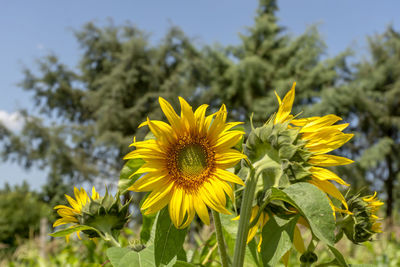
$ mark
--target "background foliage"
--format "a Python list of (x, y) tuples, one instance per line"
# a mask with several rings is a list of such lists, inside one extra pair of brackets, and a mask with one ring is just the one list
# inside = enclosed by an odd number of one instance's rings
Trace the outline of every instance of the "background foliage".
[[(36, 165), (48, 172), (47, 182), (40, 193), (31, 192), (27, 185), (11, 188), (7, 186), (0, 193), (0, 242), (10, 256), (15, 254), (21, 244), (18, 240), (30, 237), (32, 244), (39, 229), (39, 218), (47, 217), (52, 221), (51, 207), (64, 201), (63, 193), (71, 193), (72, 185), (115, 182), (123, 165), (122, 156), (127, 153), (133, 136), (144, 137), (145, 131), (136, 127), (149, 116), (153, 119), (162, 119), (157, 99), (161, 95), (177, 107), (177, 96), (186, 97), (195, 107), (206, 102), (215, 110), (222, 102), (227, 105), (231, 119), (248, 121), (251, 113), (256, 124), (262, 123), (277, 107), (274, 90), (281, 95), (289, 89), (293, 81), (297, 81), (295, 110), (309, 115), (335, 113), (351, 124), (349, 131), (357, 133), (355, 137), (340, 153), (356, 160), (355, 164), (337, 169), (355, 190), (379, 191), (386, 200), (386, 218), (396, 218), (400, 170), (400, 33), (390, 26), (381, 34), (368, 37), (369, 53), (365, 59), (356, 61), (352, 50), (328, 59), (325, 54), (326, 47), (316, 28), (312, 27), (299, 36), (293, 37), (279, 24), (276, 16), (277, 2), (273, 0), (260, 0), (254, 24), (240, 35), (242, 43), (226, 47), (219, 45), (199, 47), (178, 28), (172, 26), (160, 43), (150, 44), (147, 33), (129, 24), (100, 27), (92, 22), (74, 33), (83, 53), (76, 69), (71, 69), (52, 54), (38, 60), (37, 69), (24, 69), (24, 79), (19, 86), (33, 94), (38, 116), (24, 112), (25, 125), (21, 132), (15, 133), (0, 124), (1, 157), (6, 161), (15, 161), (27, 168)], [(396, 258), (400, 247), (397, 236), (390, 236), (389, 241), (383, 239), (367, 247), (368, 251), (378, 253), (372, 246), (385, 246), (387, 250), (374, 260), (384, 263)], [(75, 255), (76, 242), (51, 255), (50, 262), (66, 254)], [(349, 248), (349, 255), (357, 256), (360, 249)], [(103, 254), (89, 261), (99, 263), (105, 259)], [(22, 263), (25, 259), (9, 256)], [(88, 249), (90, 256), (98, 253)]]

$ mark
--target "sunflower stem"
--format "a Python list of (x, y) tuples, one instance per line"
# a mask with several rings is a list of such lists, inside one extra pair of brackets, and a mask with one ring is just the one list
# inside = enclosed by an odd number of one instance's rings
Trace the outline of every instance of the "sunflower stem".
[(222, 230), (222, 226), (220, 218), (219, 213), (213, 210), (212, 211), (213, 219), (215, 228), (218, 245), (220, 255), (221, 259), (222, 267), (228, 267), (228, 260), (227, 251), (224, 239)]
[(104, 240), (110, 242), (113, 246), (117, 247), (121, 247), (120, 243), (114, 238), (111, 234), (107, 233), (104, 234), (100, 233), (100, 237)]
[(238, 229), (238, 233), (235, 245), (233, 264), (233, 267), (242, 267), (244, 263), (246, 244), (249, 228), (249, 224), (252, 206), (257, 180), (255, 175), (255, 171), (254, 167), (250, 164), (250, 170), (246, 182), (246, 186), (244, 190), (242, 202), (240, 212), (240, 217)]

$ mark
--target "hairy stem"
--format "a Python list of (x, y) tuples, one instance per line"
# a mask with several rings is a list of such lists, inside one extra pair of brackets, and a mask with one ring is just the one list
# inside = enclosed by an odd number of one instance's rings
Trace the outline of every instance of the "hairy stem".
[(227, 251), (224, 239), (222, 230), (222, 226), (220, 218), (219, 213), (213, 210), (212, 211), (213, 219), (216, 232), (216, 234), (218, 245), (221, 261), (222, 267), (228, 267), (228, 260)]
[(257, 180), (255, 176), (255, 169), (250, 164), (250, 171), (248, 177), (246, 181), (246, 186), (244, 190), (242, 202), (240, 212), (240, 218), (239, 222), (238, 233), (235, 245), (234, 257), (233, 262), (233, 267), (242, 267), (244, 263), (246, 244), (249, 228), (249, 223), (251, 212), (253, 199), (255, 191)]

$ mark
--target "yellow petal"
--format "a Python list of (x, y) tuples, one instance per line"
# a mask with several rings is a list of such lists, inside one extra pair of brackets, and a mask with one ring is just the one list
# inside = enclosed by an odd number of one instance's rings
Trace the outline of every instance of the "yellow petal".
[(309, 163), (313, 165), (320, 166), (334, 166), (345, 165), (353, 163), (354, 161), (351, 160), (344, 157), (337, 156), (331, 155), (323, 154), (321, 155), (315, 155), (311, 156), (307, 163)]
[(70, 223), (74, 223), (79, 221), (74, 217), (68, 216), (66, 217), (64, 217), (59, 219), (54, 222), (53, 227), (55, 227), (65, 224)]
[(307, 117), (309, 118), (295, 119), (291, 120), (291, 124), (295, 125), (296, 126), (303, 126), (308, 124), (314, 121), (319, 119), (321, 117)]
[(332, 125), (338, 121), (342, 119), (341, 118), (333, 114), (331, 114), (319, 118), (305, 125), (301, 128), (300, 133), (308, 132), (312, 132), (320, 129), (323, 127)]
[(161, 185), (165, 185), (168, 181), (167, 175), (161, 172), (156, 172), (158, 173), (149, 173), (138, 179), (132, 186), (127, 189), (129, 190), (139, 192), (151, 191)]
[(324, 192), (341, 201), (341, 202), (347, 210), (349, 208), (345, 199), (338, 189), (331, 183), (329, 181), (316, 179), (317, 178), (313, 178), (310, 180), (308, 180), (308, 182), (316, 186)]
[(196, 211), (196, 212), (201, 220), (207, 225), (211, 224), (210, 223), (209, 214), (206, 206), (201, 198), (196, 195), (194, 197), (193, 195), (194, 207)]
[(215, 175), (217, 178), (225, 181), (234, 183), (239, 184), (243, 186), (245, 185), (243, 181), (236, 175), (228, 171), (218, 168), (217, 167), (215, 174)]
[(169, 204), (169, 212), (171, 219), (177, 229), (180, 225), (181, 225), (183, 220), (185, 209), (185, 203), (183, 200), (183, 190), (180, 189), (176, 187), (172, 194), (172, 197)]
[(170, 103), (161, 97), (159, 97), (159, 100), (160, 106), (167, 119), (170, 123), (172, 127), (172, 129), (174, 129), (176, 133), (180, 133), (181, 131), (181, 121), (179, 117), (174, 110), (170, 104)]
[(152, 192), (146, 199), (143, 204), (141, 208), (143, 210), (149, 208), (154, 205), (158, 202), (163, 200), (164, 198), (169, 197), (169, 193), (170, 194), (174, 184), (172, 183), (170, 183), (167, 187), (163, 188), (158, 188), (153, 191)]
[(244, 132), (240, 131), (229, 131), (219, 137), (216, 141), (216, 143), (214, 146), (216, 151), (223, 153), (225, 150), (230, 148), (234, 146), (241, 140), (243, 135), (244, 135)]
[(78, 204), (76, 200), (75, 200), (71, 197), (67, 195), (65, 195), (66, 198), (69, 203), (73, 209), (77, 211), (78, 212), (80, 212), (81, 208), (80, 204), (79, 206)]
[(294, 246), (299, 253), (303, 254), (306, 250), (304, 244), (304, 242), (302, 238), (301, 233), (297, 225), (296, 224), (294, 231), (294, 236), (293, 243), (294, 241)]
[(274, 124), (285, 122), (289, 115), (290, 115), (295, 96), (295, 87), (296, 83), (294, 82), (291, 89), (285, 96), (282, 102), (279, 106), (279, 108), (274, 120)]
[(216, 113), (215, 118), (210, 127), (208, 131), (207, 136), (211, 142), (211, 143), (215, 143), (220, 133), (224, 130), (225, 126), (226, 116), (227, 118), (227, 113), (225, 105), (222, 105), (219, 111)]
[(205, 188), (204, 186), (199, 189), (199, 195), (206, 205), (211, 208), (218, 212), (229, 215), (230, 213), (226, 208), (219, 203), (218, 204), (218, 200), (216, 200), (215, 196), (209, 193)]
[(204, 104), (197, 108), (194, 114), (194, 115), (196, 122), (196, 127), (199, 134), (203, 136), (206, 131), (205, 126), (205, 114), (208, 107), (208, 105)]
[(313, 174), (311, 175), (320, 180), (332, 180), (340, 184), (344, 185), (349, 186), (349, 184), (343, 181), (341, 178), (331, 171), (327, 169), (318, 167), (312, 167), (308, 170)]
[(238, 151), (233, 149), (229, 149), (222, 153), (216, 153), (215, 158), (215, 163), (217, 167), (217, 168), (226, 169), (234, 166), (242, 159), (246, 158), (246, 155), (245, 155)]
[(183, 123), (181, 124), (185, 125), (185, 127), (188, 132), (195, 129), (195, 119), (193, 111), (191, 106), (181, 97), (179, 97), (179, 99), (181, 107), (181, 120)]

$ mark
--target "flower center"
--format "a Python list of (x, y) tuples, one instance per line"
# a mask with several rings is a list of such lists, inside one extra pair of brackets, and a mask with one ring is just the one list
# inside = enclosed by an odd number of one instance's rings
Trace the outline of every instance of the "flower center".
[(215, 170), (215, 152), (209, 144), (208, 140), (204, 137), (190, 136), (181, 136), (177, 143), (170, 148), (169, 155), (170, 155), (167, 161), (167, 166), (169, 174), (171, 178), (177, 186), (186, 190), (186, 192), (194, 192), (206, 181), (210, 178)]
[(177, 163), (179, 171), (184, 175), (190, 177), (195, 177), (202, 174), (202, 173), (207, 167), (207, 153), (201, 145), (197, 144), (189, 144), (181, 149), (178, 153)]

